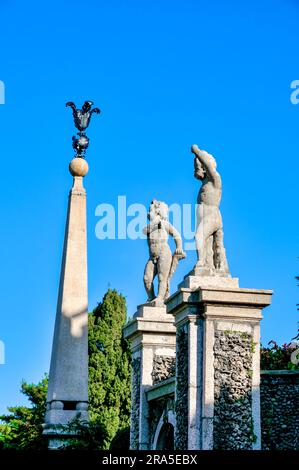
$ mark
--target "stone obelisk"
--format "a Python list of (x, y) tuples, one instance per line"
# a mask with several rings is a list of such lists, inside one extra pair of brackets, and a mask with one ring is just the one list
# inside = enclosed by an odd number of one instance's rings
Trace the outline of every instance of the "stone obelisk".
[(88, 164), (84, 158), (84, 154), (88, 146), (89, 140), (84, 131), (88, 126), (92, 112), (100, 112), (97, 108), (91, 110), (92, 102), (85, 102), (81, 110), (76, 109), (74, 103), (66, 103), (72, 107), (76, 127), (79, 131), (78, 137), (73, 137), (73, 147), (76, 151), (76, 155), (70, 163), (69, 168), (70, 172), (73, 177), (73, 185), (70, 191), (66, 224), (58, 299), (48, 388), (44, 435), (48, 437), (49, 443), (49, 448), (56, 449), (65, 444), (65, 440), (72, 436), (67, 426), (63, 429), (60, 425), (67, 425), (77, 417), (82, 423), (88, 421), (88, 302), (87, 279), (87, 241), (86, 218), (86, 192), (83, 185), (83, 179), (88, 171)]

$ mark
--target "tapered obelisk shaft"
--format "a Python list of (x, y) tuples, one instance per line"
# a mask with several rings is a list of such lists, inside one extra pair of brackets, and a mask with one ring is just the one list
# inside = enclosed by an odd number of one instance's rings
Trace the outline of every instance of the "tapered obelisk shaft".
[(55, 448), (59, 447), (61, 439), (66, 436), (54, 430), (55, 425), (67, 424), (76, 417), (86, 421), (88, 417), (88, 306), (87, 279), (87, 244), (86, 221), (86, 192), (83, 186), (83, 177), (88, 171), (87, 162), (81, 158), (75, 158), (70, 165), (70, 170), (74, 177), (73, 187), (70, 192), (62, 260), (60, 281), (55, 326), (47, 399), (46, 425), (45, 434), (54, 436), (49, 439), (49, 446)]
[(47, 401), (51, 403), (55, 401), (70, 402), (88, 402), (87, 383), (87, 312), (88, 308), (87, 285), (87, 251), (86, 228), (86, 194), (82, 182), (82, 177), (75, 177), (73, 187), (70, 192), (63, 253), (55, 329), (50, 373), (50, 377)]

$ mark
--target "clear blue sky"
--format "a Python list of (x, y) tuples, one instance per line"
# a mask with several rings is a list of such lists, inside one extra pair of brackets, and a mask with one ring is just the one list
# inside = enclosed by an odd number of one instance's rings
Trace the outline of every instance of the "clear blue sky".
[[(0, 365), (0, 413), (8, 406), (25, 402), (19, 392), (21, 380), (38, 381), (49, 368), (68, 192), (71, 184), (68, 163), (72, 157), (71, 140), (74, 130), (70, 110), (64, 107), (66, 101), (72, 100), (81, 105), (85, 99), (93, 99), (103, 112), (94, 118), (89, 131), (91, 143), (88, 155), (90, 171), (85, 180), (88, 197), (89, 309), (100, 301), (108, 286), (117, 288), (126, 296), (130, 315), (146, 299), (141, 277), (148, 254), (145, 240), (98, 240), (95, 235), (95, 207), (102, 202), (115, 204), (119, 195), (126, 195), (128, 204), (138, 202), (147, 205), (153, 197), (170, 203), (194, 203), (199, 185), (194, 178), (190, 145), (194, 143), (214, 154), (223, 179), (222, 209), (225, 233), (225, 243), (232, 274), (239, 277), (241, 287), (274, 289), (273, 305), (266, 310), (262, 326), (263, 344), (273, 338), (282, 344), (296, 334), (298, 291), (294, 277), (299, 273), (298, 220), (298, 158), (299, 106), (290, 102), (290, 83), (298, 78), (299, 2), (294, 0), (209, 1), (181, 0), (39, 1), (2, 0), (0, 7), (1, 28), (0, 32), (1, 48), (0, 80), (6, 84), (6, 105), (0, 105), (1, 165), (1, 301), (0, 338), (6, 345), (6, 365)], [(195, 263), (195, 253), (189, 253), (186, 260), (181, 262), (172, 284), (172, 290)]]

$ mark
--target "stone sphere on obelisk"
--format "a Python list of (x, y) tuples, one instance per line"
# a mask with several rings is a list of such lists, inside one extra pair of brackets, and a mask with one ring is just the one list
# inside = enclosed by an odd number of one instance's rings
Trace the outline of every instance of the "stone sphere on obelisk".
[(79, 419), (82, 423), (88, 421), (88, 301), (87, 278), (87, 240), (86, 217), (86, 193), (83, 183), (83, 177), (88, 173), (88, 165), (85, 159), (85, 153), (89, 143), (85, 131), (89, 124), (92, 113), (100, 113), (98, 108), (91, 109), (93, 103), (87, 100), (81, 109), (76, 109), (74, 103), (68, 101), (67, 105), (72, 108), (75, 125), (78, 130), (77, 137), (73, 136), (73, 148), (77, 153), (69, 165), (69, 170), (73, 178), (73, 185), (69, 194), (69, 198), (64, 241), (58, 299), (48, 387), (44, 434), (48, 439), (49, 448), (56, 449), (64, 445), (64, 441), (73, 436), (59, 425), (67, 425), (74, 419)]

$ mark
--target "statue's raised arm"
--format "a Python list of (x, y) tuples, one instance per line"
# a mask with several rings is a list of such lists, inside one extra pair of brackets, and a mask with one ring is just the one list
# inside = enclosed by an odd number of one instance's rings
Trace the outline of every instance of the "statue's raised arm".
[[(207, 152), (203, 150), (199, 149), (197, 145), (192, 145), (191, 150), (192, 153), (194, 154), (200, 165), (196, 165), (198, 166), (202, 165), (204, 174), (205, 172), (216, 187), (221, 188), (221, 178), (219, 174), (216, 169), (216, 161), (212, 155)], [(200, 168), (199, 171), (200, 173)]]

